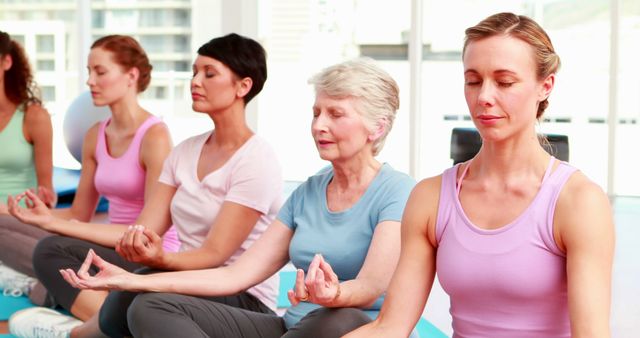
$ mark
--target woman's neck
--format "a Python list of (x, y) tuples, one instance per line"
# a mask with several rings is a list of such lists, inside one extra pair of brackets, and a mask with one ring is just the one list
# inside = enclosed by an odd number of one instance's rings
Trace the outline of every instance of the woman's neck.
[(123, 99), (110, 105), (109, 107), (111, 111), (111, 125), (116, 129), (126, 131), (136, 130), (144, 121), (148, 117), (149, 113), (144, 110), (135, 99), (131, 100)]
[(540, 171), (544, 172), (549, 162), (550, 156), (540, 144), (537, 137), (534, 133), (532, 137), (525, 138), (518, 140), (512, 140), (505, 142), (487, 142), (483, 144), (478, 154), (473, 160), (472, 169), (475, 169), (476, 173), (484, 177), (492, 178), (503, 180), (508, 177), (529, 172), (535, 175), (539, 175)]
[(238, 105), (236, 104), (226, 110), (208, 113), (214, 124), (215, 131), (212, 136), (207, 142), (209, 144), (216, 144), (218, 147), (234, 149), (245, 143), (254, 133), (249, 127), (246, 122), (245, 116), (244, 105)]
[(352, 189), (356, 189), (364, 187), (368, 187), (371, 182), (375, 177), (381, 168), (382, 164), (376, 160), (373, 156), (358, 156), (347, 162), (336, 162), (332, 163), (334, 171), (334, 176), (330, 184), (334, 185), (338, 190), (344, 191)]
[(17, 104), (16, 104), (9, 100), (4, 91), (3, 89), (1, 92), (0, 90), (0, 116), (13, 114), (17, 108)]

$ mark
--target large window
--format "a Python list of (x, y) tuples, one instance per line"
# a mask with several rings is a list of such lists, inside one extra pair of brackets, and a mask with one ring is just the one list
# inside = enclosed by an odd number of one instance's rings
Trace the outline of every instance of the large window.
[[(606, 159), (607, 143), (610, 14), (607, 0), (517, 1), (482, 1), (466, 0), (456, 2), (423, 1), (423, 40), (421, 133), (418, 137), (421, 143), (419, 178), (438, 174), (451, 165), (450, 150), (451, 130), (455, 127), (471, 127), (463, 92), (461, 54), (465, 28), (475, 24), (488, 15), (502, 11), (509, 11), (534, 17), (549, 33), (563, 62), (555, 90), (550, 99), (550, 106), (539, 126), (539, 132), (569, 135), (570, 161), (603, 187), (607, 184), (607, 162), (593, 159), (596, 152)], [(323, 164), (318, 159), (309, 135), (310, 116), (313, 94), (305, 80), (324, 66), (353, 57), (364, 56), (375, 58), (397, 80), (401, 88), (401, 106), (395, 126), (380, 157), (400, 170), (409, 171), (409, 87), (408, 40), (410, 32), (410, 1), (306, 1), (271, 0), (260, 14), (260, 20), (266, 23), (259, 34), (269, 49), (270, 79), (260, 100), (259, 129), (279, 148), (291, 150), (280, 154), (285, 165), (285, 176), (291, 179), (303, 179)], [(293, 127), (286, 133), (280, 132), (285, 119)], [(637, 71), (628, 73), (629, 78), (637, 77)], [(301, 140), (293, 145), (291, 139)]]
[(620, 4), (621, 17), (619, 24), (619, 41), (617, 89), (618, 94), (616, 103), (619, 118), (617, 122), (615, 143), (616, 161), (614, 177), (616, 194), (640, 196), (640, 179), (637, 178), (637, 174), (640, 170), (640, 164), (637, 160), (638, 148), (640, 141), (640, 65), (637, 60), (640, 60), (640, 2), (635, 0), (622, 0)]
[(424, 21), (423, 106), (422, 151), (421, 172), (423, 177), (437, 174), (453, 163), (449, 157), (451, 133), (453, 127), (472, 127), (463, 95), (461, 53), (465, 28), (475, 24), (490, 14), (502, 11), (510, 11), (532, 17), (543, 26), (550, 36), (562, 61), (562, 66), (557, 78), (556, 86), (549, 100), (550, 105), (539, 125), (539, 132), (568, 135), (570, 146), (570, 162), (578, 167), (599, 184), (606, 188), (607, 176), (607, 162), (602, 160), (594, 160), (594, 153), (601, 154), (599, 158), (606, 158), (607, 150), (608, 79), (609, 73), (609, 8), (607, 0), (581, 1), (570, 0), (562, 1), (478, 1), (469, 0), (453, 3), (431, 1), (425, 6)]
[[(311, 86), (307, 85), (308, 79), (323, 68), (343, 60), (361, 56), (361, 46), (367, 45), (375, 39), (374, 29), (378, 32), (387, 27), (394, 44), (401, 43), (402, 31), (409, 17), (408, 1), (397, 2), (377, 1), (314, 1), (272, 0), (259, 15), (260, 20), (266, 23), (259, 34), (268, 51), (269, 79), (259, 99), (258, 129), (274, 146), (283, 166), (285, 178), (292, 180), (303, 180), (328, 164), (319, 159), (310, 132), (314, 94)], [(401, 108), (380, 158), (399, 170), (408, 171), (408, 139), (403, 136), (408, 127), (408, 75), (409, 67), (406, 56), (398, 60), (388, 60), (381, 62), (381, 66), (395, 78), (401, 88)]]
[[(147, 109), (169, 120), (175, 115), (181, 116), (190, 115), (181, 111), (190, 112), (190, 98), (187, 85), (190, 74), (190, 66), (193, 56), (191, 48), (191, 3), (187, 1), (170, 1), (160, 0), (132, 2), (128, 1), (98, 0), (80, 2), (73, 0), (42, 0), (18, 1), (0, 0), (0, 29), (7, 31), (24, 45), (29, 57), (47, 109), (52, 115), (54, 127), (54, 165), (78, 168), (79, 164), (67, 152), (63, 137), (62, 126), (66, 111), (72, 101), (81, 93), (87, 90), (85, 83), (86, 70), (83, 65), (87, 55), (79, 52), (90, 47), (81, 43), (92, 41), (104, 35), (118, 33), (131, 35), (139, 40), (146, 50), (154, 66), (154, 71), (148, 93), (143, 94), (141, 102)], [(88, 30), (79, 28), (76, 13), (80, 13), (80, 5), (89, 7)], [(177, 142), (208, 125), (198, 124), (199, 128), (179, 130), (172, 134), (179, 135)], [(86, 33), (88, 41), (83, 41)], [(179, 127), (185, 124), (177, 123)]]
[[(538, 129), (542, 132), (569, 135), (570, 161), (606, 189), (608, 172), (607, 157), (609, 122), (616, 123), (614, 192), (624, 195), (640, 195), (640, 180), (633, 179), (640, 166), (633, 160), (634, 145), (638, 144), (640, 117), (640, 88), (638, 58), (640, 4), (633, 0), (622, 0), (619, 23), (616, 104), (618, 121), (609, 121), (610, 32), (611, 14), (608, 0), (546, 0), (488, 1), (464, 0), (453, 2), (425, 0), (423, 4), (423, 41), (421, 130), (418, 178), (437, 174), (452, 163), (449, 157), (451, 129), (458, 126), (471, 126), (463, 96), (460, 58), (464, 30), (493, 12), (510, 11), (533, 17), (549, 32), (563, 63), (548, 111)], [(313, 92), (305, 81), (323, 67), (343, 60), (360, 56), (372, 57), (394, 76), (401, 88), (401, 107), (394, 128), (380, 157), (400, 170), (409, 171), (409, 79), (408, 44), (411, 31), (411, 1), (355, 0), (271, 0), (258, 2), (256, 13), (257, 31), (249, 33), (264, 43), (269, 55), (269, 81), (256, 103), (258, 131), (269, 139), (280, 151), (287, 179), (303, 179), (323, 165), (316, 155), (309, 132)], [(134, 35), (146, 49), (154, 65), (152, 88), (143, 98), (145, 103), (167, 119), (189, 112), (188, 82), (190, 66), (198, 46), (209, 38), (224, 32), (235, 19), (215, 14), (232, 6), (225, 2), (148, 0), (138, 2), (95, 0), (90, 2), (91, 39), (115, 32)], [(79, 54), (80, 31), (74, 14), (79, 3), (75, 1), (18, 1), (0, 0), (0, 21), (21, 23), (21, 28), (11, 32), (27, 46), (40, 83), (55, 90), (47, 90), (50, 112), (63, 116), (65, 108), (85, 87), (82, 81), (84, 70), (77, 68), (86, 56)], [(284, 124), (295, 126), (287, 133), (280, 133)], [(199, 13), (213, 14), (206, 21)]]

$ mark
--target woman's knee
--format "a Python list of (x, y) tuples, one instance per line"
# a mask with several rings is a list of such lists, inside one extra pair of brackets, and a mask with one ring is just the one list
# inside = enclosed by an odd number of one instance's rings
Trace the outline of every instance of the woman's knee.
[(139, 323), (149, 318), (154, 309), (162, 308), (165, 301), (164, 297), (161, 297), (162, 294), (154, 293), (146, 293), (140, 294), (131, 302), (131, 304), (127, 310), (127, 319), (129, 323)]
[[(171, 294), (159, 293), (144, 293), (136, 296), (127, 310), (126, 315), (130, 331), (133, 336), (137, 336), (144, 332), (148, 335), (157, 329), (156, 321), (158, 317), (157, 314), (164, 312), (169, 312), (175, 307), (172, 303), (171, 298)], [(149, 335), (153, 336), (154, 334)]]
[(37, 271), (39, 267), (40, 268), (44, 268), (51, 267), (51, 259), (60, 255), (64, 250), (64, 244), (61, 243), (65, 240), (63, 236), (53, 235), (44, 238), (38, 241), (34, 249), (32, 258), (34, 267)]
[(136, 293), (119, 291), (112, 291), (108, 295), (99, 312), (99, 326), (102, 332), (111, 337), (121, 337), (130, 335), (127, 317), (127, 311), (133, 301), (137, 295)]
[(34, 252), (34, 257), (37, 255), (42, 255), (49, 254), (52, 252), (56, 252), (60, 250), (60, 246), (59, 244), (61, 240), (62, 236), (55, 235), (49, 236), (39, 240), (35, 247)]

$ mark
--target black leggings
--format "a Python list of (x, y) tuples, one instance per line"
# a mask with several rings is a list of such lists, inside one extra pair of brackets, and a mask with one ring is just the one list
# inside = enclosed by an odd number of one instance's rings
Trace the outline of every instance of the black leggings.
[(156, 337), (196, 337), (245, 338), (277, 338), (281, 337), (292, 338), (312, 337), (317, 338), (330, 338), (339, 337), (372, 320), (360, 309), (350, 308), (342, 308), (332, 309), (322, 308), (312, 311), (303, 318), (292, 328), (287, 332), (283, 319), (272, 312), (259, 312), (233, 306), (213, 298), (209, 299), (176, 294), (158, 293), (139, 294), (128, 309), (127, 316), (132, 335), (137, 338)]
[[(228, 307), (242, 309), (250, 313), (269, 315), (275, 315), (273, 311), (252, 295), (246, 292), (235, 295), (215, 297), (192, 297), (174, 294), (158, 293), (141, 293), (117, 291), (111, 291), (100, 311), (99, 322), (101, 332), (110, 337), (142, 336), (151, 337), (163, 336), (170, 337), (194, 337), (189, 330), (184, 331), (179, 324), (185, 319), (180, 312), (168, 307), (165, 312), (160, 311), (156, 314), (155, 310), (150, 310), (151, 315), (146, 314), (146, 309), (139, 313), (136, 309), (148, 299), (158, 298), (161, 302), (165, 299), (184, 298), (192, 299), (194, 303), (202, 303), (223, 304)], [(135, 329), (148, 322), (152, 326), (152, 330), (142, 329), (139, 335)], [(146, 268), (135, 272), (145, 274), (157, 272)], [(137, 318), (137, 312), (141, 318)]]
[[(100, 257), (109, 262), (129, 271), (133, 271), (142, 266), (137, 263), (130, 262), (118, 255), (114, 249), (106, 247), (90, 242), (74, 238), (56, 235), (45, 238), (39, 241), (35, 248), (33, 255), (33, 265), (37, 277), (53, 297), (56, 303), (69, 311), (81, 290), (74, 288), (63, 279), (59, 271), (61, 269), (71, 268), (76, 271), (79, 269), (84, 261), (89, 249), (93, 249)], [(98, 272), (96, 268), (92, 267), (89, 272), (93, 275)]]

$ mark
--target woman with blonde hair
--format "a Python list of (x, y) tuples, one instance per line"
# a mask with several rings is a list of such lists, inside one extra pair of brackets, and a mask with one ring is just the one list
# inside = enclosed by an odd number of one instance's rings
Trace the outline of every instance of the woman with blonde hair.
[(560, 61), (547, 34), (530, 18), (509, 13), (498, 13), (467, 29), (463, 53), (465, 96), (471, 117), (483, 140), (482, 148), (473, 159), (446, 170), (442, 175), (421, 181), (412, 192), (403, 218), (402, 254), (380, 315), (376, 321), (351, 333), (345, 337), (406, 337), (421, 315), (437, 271), (440, 283), (450, 297), (454, 337), (593, 337), (610, 338), (609, 320), (614, 231), (610, 205), (604, 192), (582, 173), (567, 163), (556, 160), (543, 149), (536, 134), (535, 126), (547, 107)]

